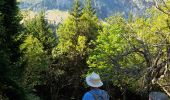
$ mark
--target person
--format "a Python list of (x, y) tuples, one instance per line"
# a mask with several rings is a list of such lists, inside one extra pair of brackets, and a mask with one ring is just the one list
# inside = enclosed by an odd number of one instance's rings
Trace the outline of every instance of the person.
[(149, 95), (149, 100), (169, 100), (168, 96), (165, 94), (161, 92), (151, 92)]
[(104, 90), (100, 89), (100, 88), (103, 84), (103, 83), (100, 78), (100, 76), (96, 73), (94, 72), (92, 73), (86, 77), (86, 81), (87, 85), (91, 87), (91, 90), (85, 93), (82, 99), (83, 100), (109, 100), (109, 96), (107, 92)]

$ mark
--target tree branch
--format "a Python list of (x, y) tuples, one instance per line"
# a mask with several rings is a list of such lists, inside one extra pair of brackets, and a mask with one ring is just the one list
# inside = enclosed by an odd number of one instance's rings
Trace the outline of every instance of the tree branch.
[[(156, 0), (154, 0), (155, 6), (157, 9), (165, 14), (168, 14), (166, 15), (170, 16), (170, 13), (167, 12), (162, 9), (158, 4)], [(164, 1), (162, 0), (165, 5), (166, 5)], [(169, 10), (169, 9), (168, 8), (168, 10)]]

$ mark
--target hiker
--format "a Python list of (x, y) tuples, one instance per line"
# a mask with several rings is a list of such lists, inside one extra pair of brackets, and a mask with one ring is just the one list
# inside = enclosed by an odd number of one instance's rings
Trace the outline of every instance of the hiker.
[(149, 100), (169, 100), (167, 95), (161, 92), (151, 92), (149, 95)]
[(99, 75), (94, 72), (86, 77), (86, 81), (87, 85), (89, 85), (91, 88), (91, 90), (85, 93), (82, 100), (109, 100), (109, 96), (106, 91), (105, 91), (101, 89), (98, 88), (101, 87), (103, 84), (101, 80)]

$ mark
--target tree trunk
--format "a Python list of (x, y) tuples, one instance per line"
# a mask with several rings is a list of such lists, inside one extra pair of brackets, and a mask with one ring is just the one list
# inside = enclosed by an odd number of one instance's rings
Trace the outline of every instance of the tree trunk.
[(124, 88), (123, 96), (123, 100), (126, 100), (126, 94), (127, 90), (128, 89)]

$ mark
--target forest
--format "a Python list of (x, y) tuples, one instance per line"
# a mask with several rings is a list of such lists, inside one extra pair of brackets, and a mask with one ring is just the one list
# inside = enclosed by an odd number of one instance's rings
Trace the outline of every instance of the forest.
[(48, 22), (45, 17), (45, 11), (39, 12), (34, 18), (28, 19), (23, 18), (28, 16), (22, 13), (20, 8), (18, 6), (19, 2), (16, 0), (0, 0), (0, 100), (82, 100), (83, 94), (91, 88), (85, 83), (85, 77), (92, 72), (95, 72), (99, 74), (104, 84), (101, 88), (107, 91), (110, 97), (110, 100), (148, 100), (148, 94), (153, 91), (160, 91), (166, 94), (170, 97), (170, 0), (153, 0), (153, 6), (147, 9), (144, 14), (138, 16), (130, 13), (126, 19), (122, 13), (117, 13), (103, 20), (98, 17), (95, 10), (92, 5), (92, 0), (86, 0), (86, 4), (82, 4), (79, 0), (75, 0), (70, 11), (67, 19), (56, 25)]

